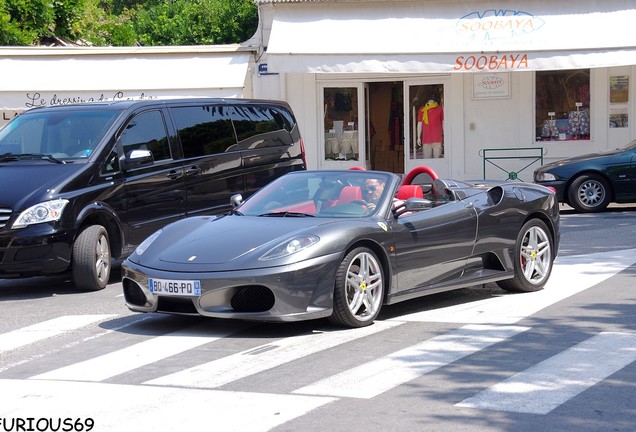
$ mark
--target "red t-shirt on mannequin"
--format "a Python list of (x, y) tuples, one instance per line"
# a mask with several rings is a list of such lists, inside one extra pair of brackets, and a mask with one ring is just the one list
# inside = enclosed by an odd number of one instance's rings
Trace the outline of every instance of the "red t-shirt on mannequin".
[(422, 124), (421, 136), (419, 137), (422, 144), (437, 143), (441, 143), (443, 140), (443, 121), (444, 117), (443, 112), (443, 108), (433, 101), (429, 101), (428, 103), (418, 110), (418, 116), (417, 121)]

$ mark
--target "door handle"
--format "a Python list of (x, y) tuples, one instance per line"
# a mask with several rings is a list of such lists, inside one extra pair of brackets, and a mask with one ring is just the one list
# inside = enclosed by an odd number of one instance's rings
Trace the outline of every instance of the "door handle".
[(199, 174), (201, 172), (201, 168), (197, 166), (193, 166), (185, 170), (185, 176), (191, 176)]
[(173, 170), (166, 174), (166, 178), (167, 177), (174, 180), (180, 178), (182, 175), (181, 171)]

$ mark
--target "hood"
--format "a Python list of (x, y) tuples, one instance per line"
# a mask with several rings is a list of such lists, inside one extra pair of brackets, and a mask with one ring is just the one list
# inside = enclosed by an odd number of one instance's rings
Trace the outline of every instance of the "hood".
[(259, 257), (281, 242), (301, 233), (317, 234), (324, 225), (337, 223), (337, 221), (327, 219), (284, 217), (258, 217), (229, 215), (216, 217), (192, 217), (174, 223), (164, 228), (161, 233), (140, 257), (135, 252), (129, 259), (147, 267), (178, 271), (222, 271), (264, 267), (281, 264), (281, 260), (259, 261)]
[(601, 152), (593, 153), (586, 154), (573, 157), (567, 159), (564, 161), (571, 162), (576, 162), (599, 158), (600, 157), (611, 156), (625, 152), (621, 149), (615, 149), (613, 150), (609, 150)]
[(554, 168), (574, 163), (583, 162), (590, 160), (594, 160), (599, 158), (613, 156), (621, 153), (626, 150), (620, 149), (615, 150), (611, 150), (600, 152), (587, 154), (576, 156), (569, 158), (560, 160), (543, 165), (540, 169), (545, 171)]
[(63, 186), (71, 179), (75, 178), (79, 171), (86, 169), (86, 164), (82, 163), (64, 164), (58, 164), (42, 161), (33, 162), (20, 162), (0, 163), (0, 185), (3, 185), (0, 197), (0, 205), (10, 206), (20, 211), (29, 206), (59, 195)]

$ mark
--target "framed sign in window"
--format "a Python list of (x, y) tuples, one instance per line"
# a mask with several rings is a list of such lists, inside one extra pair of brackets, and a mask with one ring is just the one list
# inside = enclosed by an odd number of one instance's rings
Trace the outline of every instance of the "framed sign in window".
[(506, 72), (504, 73), (496, 73), (474, 74), (473, 77), (473, 90), (472, 95), (473, 99), (510, 98), (510, 73)]
[(609, 86), (610, 88), (610, 104), (621, 103), (627, 103), (629, 100), (629, 75), (622, 75), (620, 76), (610, 76)]

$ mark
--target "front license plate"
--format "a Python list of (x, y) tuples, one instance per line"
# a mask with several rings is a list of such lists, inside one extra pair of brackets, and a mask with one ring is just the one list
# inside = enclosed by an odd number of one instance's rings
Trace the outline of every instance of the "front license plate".
[(201, 296), (201, 284), (199, 280), (174, 280), (156, 279), (148, 278), (149, 289), (151, 293), (172, 296)]

